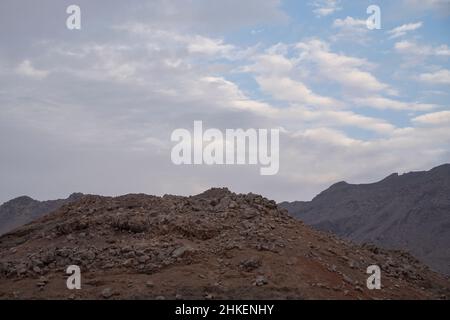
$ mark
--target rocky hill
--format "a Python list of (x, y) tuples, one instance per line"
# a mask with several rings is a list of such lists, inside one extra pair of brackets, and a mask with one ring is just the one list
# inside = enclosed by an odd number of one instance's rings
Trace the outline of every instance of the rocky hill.
[(10, 231), (16, 228), (32, 221), (47, 213), (51, 212), (59, 208), (63, 205), (77, 200), (82, 197), (82, 193), (75, 193), (64, 199), (41, 201), (35, 200), (27, 196), (22, 196), (6, 202), (0, 206), (0, 235)]
[(287, 209), (291, 214), (317, 229), (328, 231), (359, 243), (370, 242), (382, 247), (406, 250), (434, 269), (450, 276), (450, 164), (446, 164), (425, 172), (413, 172), (401, 175), (393, 174), (381, 181), (376, 183), (355, 185), (344, 182), (337, 183), (321, 193), (310, 202), (303, 202), (281, 203), (280, 206)]
[[(86, 196), (0, 238), (0, 299), (36, 298), (83, 299), (122, 299), (126, 298), (145, 299), (321, 299), (436, 299), (449, 297), (450, 283), (440, 275), (431, 271), (406, 253), (382, 250), (372, 246), (358, 246), (312, 229), (290, 216), (274, 202), (254, 194), (235, 194), (226, 189), (211, 189), (199, 195), (188, 197), (166, 195), (162, 197), (143, 195), (129, 195), (117, 197)], [(72, 264), (80, 266), (82, 275), (82, 290), (67, 290), (65, 269)], [(366, 286), (366, 267), (375, 264), (382, 268), (382, 290), (369, 290)]]

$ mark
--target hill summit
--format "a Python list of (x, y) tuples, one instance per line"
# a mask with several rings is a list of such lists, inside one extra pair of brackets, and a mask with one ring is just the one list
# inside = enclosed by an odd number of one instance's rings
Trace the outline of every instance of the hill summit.
[[(312, 230), (277, 206), (275, 202), (255, 194), (236, 194), (225, 188), (215, 188), (195, 196), (186, 197), (170, 195), (161, 197), (139, 194), (133, 194), (117, 197), (86, 195), (27, 225), (0, 237), (0, 297), (4, 298), (113, 299), (133, 298), (146, 299), (245, 299), (309, 299), (318, 298), (355, 299), (431, 299), (448, 297), (450, 285), (448, 281), (419, 263), (408, 254), (382, 250), (373, 246), (358, 246), (321, 232)], [(68, 290), (66, 286), (66, 268), (70, 265), (79, 265), (82, 275), (82, 290)], [(382, 290), (368, 290), (366, 268), (371, 265), (379, 265), (382, 271)]]

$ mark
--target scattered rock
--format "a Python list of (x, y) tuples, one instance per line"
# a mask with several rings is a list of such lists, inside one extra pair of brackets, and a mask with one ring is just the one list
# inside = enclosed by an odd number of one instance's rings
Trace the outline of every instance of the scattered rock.
[(349, 277), (347, 275), (343, 274), (343, 280), (348, 283), (350, 284), (354, 284), (353, 280)]
[(268, 284), (268, 282), (266, 278), (264, 276), (260, 275), (256, 277), (255, 284), (257, 286), (262, 286)]
[(113, 296), (113, 292), (111, 288), (104, 288), (101, 293), (101, 296), (106, 299), (108, 299), (112, 297)]
[(214, 295), (210, 293), (206, 293), (205, 295), (205, 299), (208, 300), (213, 300), (214, 299)]
[(37, 282), (36, 281), (36, 285), (39, 287), (42, 287), (46, 285), (48, 283), (48, 279), (46, 277), (42, 276), (41, 276)]
[(171, 256), (174, 258), (180, 258), (184, 256), (189, 254), (190, 253), (194, 252), (194, 250), (192, 247), (183, 245), (185, 246), (183, 246), (179, 247), (172, 252)]
[(243, 260), (240, 262), (240, 266), (244, 271), (249, 272), (250, 272), (260, 267), (261, 267), (262, 264), (260, 259), (256, 257), (254, 257), (247, 259)]

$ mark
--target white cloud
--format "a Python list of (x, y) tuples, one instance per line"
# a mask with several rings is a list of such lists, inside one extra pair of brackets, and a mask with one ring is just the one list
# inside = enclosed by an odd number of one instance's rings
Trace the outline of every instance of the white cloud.
[(25, 60), (17, 66), (16, 70), (15, 70), (17, 74), (35, 79), (40, 80), (44, 79), (48, 76), (50, 72), (46, 70), (42, 70), (35, 68), (30, 60)]
[(333, 28), (337, 30), (337, 33), (330, 38), (335, 41), (340, 40), (349, 40), (358, 42), (363, 44), (367, 42), (368, 38), (368, 33), (369, 31), (366, 24), (366, 20), (353, 18), (353, 17), (348, 16), (344, 19), (336, 19), (333, 23)]
[(188, 46), (188, 50), (193, 53), (199, 53), (209, 55), (215, 55), (219, 57), (230, 57), (232, 52), (236, 49), (234, 46), (228, 44), (224, 44), (224, 41), (221, 39), (212, 39), (205, 37), (197, 35), (198, 36), (193, 37), (190, 42)]
[[(391, 87), (378, 81), (373, 75), (363, 69), (374, 69), (373, 65), (366, 60), (332, 52), (326, 43), (317, 39), (296, 44), (293, 48), (300, 50), (298, 56), (291, 56), (288, 45), (278, 45), (279, 50), (273, 51), (278, 53), (260, 55), (254, 58), (255, 64), (244, 68), (243, 71), (256, 74), (255, 78), (261, 89), (278, 100), (288, 103), (290, 107), (281, 109), (276, 115), (278, 118), (282, 117), (324, 124), (329, 127), (340, 127), (344, 126), (361, 128), (382, 134), (391, 134), (396, 128), (391, 124), (383, 120), (364, 116), (345, 109), (355, 107), (368, 107), (383, 110), (412, 111), (426, 111), (437, 107), (436, 105), (424, 103), (403, 101), (388, 98), (381, 95), (382, 93), (396, 92)], [(356, 88), (360, 90), (350, 90), (340, 99), (328, 96), (319, 95), (308, 86), (306, 81), (312, 78), (317, 82), (332, 80), (347, 88)]]
[(434, 47), (429, 45), (422, 45), (406, 40), (405, 40), (395, 43), (395, 50), (400, 53), (405, 55), (428, 56), (450, 56), (450, 48), (446, 45), (442, 45)]
[(443, 111), (425, 114), (412, 119), (413, 122), (420, 124), (430, 125), (434, 126), (445, 125), (449, 125), (450, 123), (450, 111), (446, 110), (448, 111)]
[(227, 109), (233, 108), (239, 110), (252, 112), (267, 117), (271, 117), (277, 113), (277, 110), (272, 107), (268, 104), (260, 101), (253, 100), (246, 96), (236, 84), (221, 77), (216, 77), (208, 76), (200, 79), (201, 84), (204, 85), (203, 89), (199, 94), (203, 96), (207, 95), (214, 98), (219, 104), (221, 108)]
[[(239, 69), (240, 71), (250, 73), (255, 76), (255, 79), (262, 90), (277, 99), (285, 102), (301, 104), (318, 107), (329, 107), (333, 108), (342, 105), (338, 101), (332, 98), (323, 96), (313, 92), (309, 87), (298, 78), (298, 69), (296, 69), (296, 59), (290, 59), (284, 55), (288, 53), (288, 48), (284, 45), (279, 44), (270, 48), (264, 53), (253, 58), (254, 64)], [(295, 80), (292, 76), (297, 74)]]
[(446, 69), (442, 69), (437, 71), (429, 73), (424, 73), (419, 75), (417, 79), (420, 81), (429, 83), (434, 84), (450, 84), (450, 70)]
[(367, 96), (369, 97), (356, 98), (354, 99), (355, 103), (359, 104), (361, 106), (365, 106), (377, 109), (385, 110), (388, 109), (394, 110), (417, 111), (423, 111), (430, 110), (436, 108), (436, 105), (431, 104), (427, 104), (415, 102), (405, 102), (391, 99), (380, 96)]
[(336, 12), (337, 11), (341, 10), (341, 7), (339, 6), (340, 0), (315, 0), (310, 3), (314, 8), (313, 12), (319, 17), (327, 16), (332, 14)]
[(299, 132), (293, 135), (295, 137), (300, 137), (305, 138), (322, 143), (328, 143), (337, 146), (343, 146), (348, 147), (352, 146), (356, 147), (361, 144), (363, 144), (363, 141), (351, 138), (346, 135), (341, 131), (329, 128), (316, 128), (312, 129), (308, 129), (302, 132)]
[(309, 122), (316, 126), (339, 127), (354, 127), (378, 133), (384, 135), (389, 135), (395, 131), (395, 126), (386, 121), (385, 120), (361, 115), (349, 110), (320, 110), (296, 106), (286, 109), (284, 114), (287, 119), (294, 119), (300, 122)]
[(116, 26), (115, 30), (122, 30), (135, 35), (142, 37), (154, 45), (155, 50), (159, 48), (158, 43), (162, 43), (166, 46), (172, 46), (176, 48), (181, 46), (187, 50), (190, 53), (202, 55), (215, 59), (223, 58), (232, 60), (240, 58), (248, 52), (245, 50), (239, 50), (233, 45), (224, 43), (224, 40), (219, 38), (212, 38), (196, 34), (184, 33), (160, 29), (152, 27), (149, 25), (137, 23)]
[(255, 73), (260, 74), (281, 75), (285, 75), (292, 71), (294, 67), (294, 62), (284, 56), (285, 55), (274, 53), (265, 53), (257, 56), (253, 58), (255, 64), (241, 68), (241, 71)]
[(258, 83), (264, 91), (269, 92), (274, 98), (295, 103), (299, 103), (311, 106), (322, 107), (336, 107), (340, 106), (340, 103), (334, 99), (316, 94), (304, 84), (302, 82), (293, 80), (287, 77), (258, 76), (256, 79)]
[(366, 20), (360, 19), (356, 19), (352, 17), (348, 16), (344, 19), (336, 19), (333, 23), (333, 27), (339, 28), (350, 27), (363, 27), (367, 29), (366, 22)]
[[(310, 186), (328, 186), (333, 183), (344, 180), (350, 183), (365, 183), (379, 180), (395, 171), (401, 173), (415, 170), (424, 170), (448, 161), (450, 154), (444, 144), (450, 144), (450, 132), (447, 128), (429, 126), (421, 128), (410, 128), (396, 131), (392, 136), (367, 141), (363, 141), (349, 137), (344, 132), (323, 127), (301, 130), (284, 138), (286, 142), (284, 157), (281, 158), (281, 163), (285, 163), (280, 171), (283, 181), (292, 181), (291, 186), (298, 186), (304, 183)], [(299, 152), (299, 150), (308, 150), (308, 152)]]
[(397, 38), (406, 35), (409, 31), (413, 31), (418, 29), (423, 26), (422, 22), (416, 22), (418, 23), (414, 23), (404, 24), (391, 30), (387, 32), (390, 36), (391, 39)]
[(340, 84), (345, 87), (358, 90), (361, 92), (392, 91), (389, 85), (381, 82), (369, 72), (363, 69), (370, 69), (374, 66), (366, 60), (331, 52), (327, 43), (316, 39), (305, 42), (300, 42), (296, 47), (301, 51), (300, 58), (308, 66), (312, 63), (316, 66), (321, 76), (326, 79)]

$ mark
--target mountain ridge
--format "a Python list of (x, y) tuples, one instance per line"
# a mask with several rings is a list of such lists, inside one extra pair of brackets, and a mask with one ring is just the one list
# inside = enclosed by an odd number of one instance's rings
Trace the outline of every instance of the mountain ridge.
[(42, 201), (36, 200), (26, 195), (17, 197), (6, 202), (0, 205), (0, 235), (11, 231), (16, 228), (31, 222), (45, 214), (49, 213), (57, 209), (63, 205), (80, 199), (83, 195), (82, 193), (72, 193), (67, 199), (48, 200)]
[(450, 274), (450, 221), (450, 164), (444, 164), (427, 171), (419, 171), (400, 174), (394, 173), (377, 182), (365, 184), (350, 184), (346, 182), (338, 182), (320, 193), (310, 201), (284, 202), (278, 204), (307, 224), (321, 230), (330, 232), (358, 243), (371, 242), (386, 248), (407, 250), (415, 256), (435, 269), (448, 275)]

